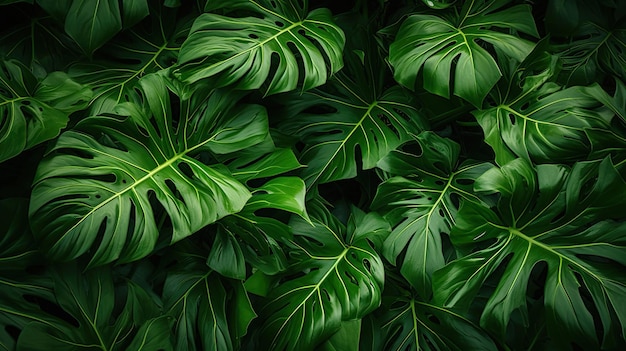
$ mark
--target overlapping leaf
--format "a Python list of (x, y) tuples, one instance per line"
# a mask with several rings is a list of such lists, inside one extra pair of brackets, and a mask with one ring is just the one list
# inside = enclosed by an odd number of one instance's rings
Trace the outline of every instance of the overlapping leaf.
[(78, 0), (60, 1), (45, 1), (38, 0), (38, 4), (57, 19), (64, 21), (65, 30), (89, 56), (124, 28), (130, 27), (149, 14), (148, 0), (109, 0), (87, 1)]
[[(168, 218), (173, 228), (172, 241), (177, 241), (224, 216), (240, 211), (250, 196), (248, 189), (233, 177), (224, 166), (211, 160), (210, 154), (225, 154), (253, 146), (266, 139), (268, 132), (266, 109), (256, 105), (237, 104), (232, 96), (216, 90), (208, 95), (197, 94), (181, 102), (180, 116), (174, 116), (164, 80), (158, 75), (145, 76), (141, 81), (143, 105), (128, 103), (119, 106), (118, 115), (105, 114), (85, 119), (72, 130), (65, 132), (56, 142), (49, 155), (39, 166), (31, 201), (30, 219), (35, 233), (51, 257), (59, 259), (71, 259), (91, 250), (91, 265), (98, 265), (118, 259), (129, 261), (143, 257), (151, 252), (159, 235), (158, 217)], [(207, 163), (199, 161), (200, 155)]]
[(578, 84), (583, 85), (595, 82), (601, 82), (603, 73), (609, 73), (621, 79), (626, 81), (626, 60), (624, 55), (626, 51), (626, 28), (616, 28), (611, 31), (589, 22), (581, 26), (571, 42), (555, 46), (556, 50), (563, 63), (563, 70), (561, 78), (566, 84)]
[[(377, 99), (373, 100), (365, 97), (369, 94), (348, 80), (337, 78), (333, 86), (338, 90), (332, 93), (324, 90), (309, 91), (291, 101), (286, 113), (288, 119), (283, 125), (285, 130), (300, 137), (306, 146), (300, 157), (300, 161), (308, 166), (303, 170), (303, 177), (308, 186), (318, 183), (322, 183), (355, 177), (357, 173), (357, 162), (362, 163), (363, 169), (371, 169), (385, 155), (413, 137), (428, 125), (421, 116), (414, 104), (413, 98), (398, 86), (390, 88)], [(357, 160), (357, 148), (360, 152), (361, 159)]]
[[(549, 81), (557, 71), (555, 67), (557, 62), (552, 56), (544, 55), (531, 62), (525, 62), (512, 71), (508, 87), (500, 90), (501, 95), (497, 97), (498, 105), (485, 109), (472, 112), (484, 131), (486, 142), (494, 149), (497, 163), (502, 164), (519, 157), (538, 163), (549, 163), (557, 160), (565, 162), (586, 158), (597, 150), (622, 144), (620, 136), (612, 131), (611, 121), (615, 114), (604, 106), (596, 97), (603, 91), (600, 86), (594, 85), (587, 87), (575, 86), (566, 88)], [(519, 81), (523, 82), (520, 87), (513, 86)]]
[[(442, 235), (448, 235), (455, 222), (460, 202), (472, 202), (480, 204), (481, 200), (473, 192), (473, 181), (493, 166), (488, 163), (475, 163), (468, 162), (458, 165), (460, 146), (453, 141), (442, 138), (431, 132), (423, 132), (417, 137), (422, 154), (416, 155), (402, 151), (394, 151), (377, 163), (380, 168), (396, 176), (386, 180), (378, 188), (376, 196), (372, 202), (372, 209), (384, 215), (395, 228), (383, 244), (383, 253), (390, 262), (401, 265), (401, 273), (423, 298), (429, 299), (431, 292), (431, 279), (433, 272), (444, 266), (445, 262), (442, 244)], [(401, 262), (397, 262), (398, 258), (403, 252)]]
[[(67, 351), (93, 349), (116, 351), (144, 351), (173, 350), (170, 338), (171, 318), (161, 314), (158, 299), (136, 284), (128, 283), (124, 294), (115, 289), (110, 269), (106, 267), (83, 274), (74, 264), (54, 270), (54, 291), (55, 301), (47, 302), (56, 307), (49, 310), (54, 323), (39, 320), (28, 325), (19, 336), (17, 350)], [(125, 302), (124, 306), (115, 306)]]
[(294, 242), (299, 258), (297, 263), (287, 272), (291, 274), (300, 274), (301, 276), (287, 280), (272, 290), (259, 314), (263, 319), (261, 332), (263, 348), (274, 350), (294, 349), (303, 350), (313, 350), (316, 345), (339, 330), (342, 321), (360, 318), (379, 306), (384, 278), (384, 272), (381, 259), (368, 240), (378, 241), (378, 237), (387, 235), (389, 228), (388, 223), (373, 213), (365, 214), (359, 210), (354, 210), (347, 228), (327, 212), (319, 212), (313, 219), (313, 225), (298, 217), (292, 223), (295, 237)]
[(276, 1), (250, 1), (235, 1), (231, 6), (237, 8), (242, 7), (255, 13), (256, 17), (229, 17), (212, 13), (206, 13), (198, 17), (180, 51), (177, 74), (186, 83), (192, 83), (204, 78), (212, 77), (219, 86), (232, 85), (240, 89), (258, 89), (262, 87), (266, 95), (295, 90), (299, 85), (303, 91), (324, 84), (329, 75), (339, 70), (342, 66), (342, 52), (345, 40), (343, 32), (334, 24), (329, 10), (322, 8), (316, 9), (307, 14), (306, 9), (296, 0)]
[(237, 349), (241, 337), (246, 334), (249, 323), (256, 315), (241, 282), (228, 283), (215, 272), (206, 266), (201, 254), (198, 250), (183, 244), (184, 252), (177, 254), (178, 264), (168, 273), (163, 292), (163, 298), (167, 313), (173, 316), (177, 320), (174, 326), (175, 344), (175, 350), (186, 351), (204, 350), (209, 351), (233, 350)]
[[(563, 346), (573, 342), (590, 349), (598, 349), (600, 337), (605, 347), (612, 347), (617, 342), (622, 344), (626, 321), (626, 306), (621, 302), (626, 290), (626, 277), (623, 272), (626, 261), (626, 241), (623, 232), (626, 227), (625, 222), (615, 222), (613, 218), (623, 218), (625, 183), (608, 159), (577, 163), (571, 169), (558, 165), (540, 165), (535, 168), (521, 158), (496, 169), (488, 171), (476, 181), (475, 190), (501, 196), (496, 209), (488, 209), (471, 202), (463, 203), (451, 236), (452, 242), (461, 248), (474, 249), (474, 252), (451, 263), (434, 274), (435, 299), (446, 306), (468, 306), (488, 278), (494, 278), (497, 284), (482, 311), (481, 325), (503, 337), (513, 313), (519, 313), (525, 326), (529, 323), (527, 307), (527, 289), (529, 278), (536, 267), (545, 261), (547, 274), (543, 288), (543, 303), (545, 307), (549, 333), (552, 339)], [(596, 335), (596, 330), (603, 330), (603, 336)], [(599, 319), (593, 319), (596, 312)]]
[(68, 73), (74, 79), (93, 88), (94, 92), (90, 112), (95, 115), (104, 112), (112, 112), (117, 104), (128, 100), (135, 95), (133, 89), (137, 88), (139, 80), (144, 75), (168, 68), (175, 63), (180, 45), (188, 33), (191, 23), (189, 19), (182, 18), (175, 22), (171, 18), (156, 17), (152, 22), (136, 26), (119, 35), (118, 39), (108, 44), (89, 63), (80, 62), (71, 66)]
[(418, 351), (445, 350), (498, 350), (494, 342), (484, 330), (461, 314), (456, 312), (452, 309), (441, 307), (413, 296), (409, 290), (405, 290), (404, 283), (397, 281), (392, 281), (384, 296), (381, 308), (366, 319), (372, 330), (364, 330), (364, 338), (367, 342), (362, 342), (360, 350)]
[(15, 156), (23, 151), (52, 138), (56, 137), (68, 122), (69, 114), (84, 107), (91, 96), (91, 90), (71, 80), (65, 73), (59, 72), (51, 73), (42, 80), (38, 80), (26, 67), (17, 61), (5, 61), (0, 63), (0, 162)]
[(511, 29), (537, 37), (537, 31), (528, 5), (518, 5), (500, 11), (496, 11), (509, 1), (474, 0), (464, 2), (461, 12), (448, 19), (432, 15), (420, 14), (411, 15), (403, 23), (389, 50), (389, 60), (394, 69), (394, 77), (400, 83), (415, 90), (418, 75), (422, 70), (423, 78), (423, 87), (429, 92), (446, 97), (450, 97), (450, 89), (456, 95), (470, 102), (476, 107), (480, 107), (485, 97), (501, 76), (500, 69), (492, 56), (482, 45), (487, 43), (499, 49), (510, 59), (521, 61), (532, 51), (533, 43), (516, 35), (505, 33), (501, 29)]

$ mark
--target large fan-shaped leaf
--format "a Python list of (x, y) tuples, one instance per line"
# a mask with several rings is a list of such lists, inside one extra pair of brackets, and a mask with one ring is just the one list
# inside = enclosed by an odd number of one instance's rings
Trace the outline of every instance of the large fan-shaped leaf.
[[(622, 297), (626, 294), (626, 276), (623, 272), (626, 264), (626, 223), (614, 221), (610, 218), (623, 218), (624, 196), (626, 185), (609, 160), (578, 163), (571, 169), (557, 165), (539, 165), (535, 169), (522, 159), (517, 159), (500, 168), (488, 171), (476, 181), (475, 189), (479, 191), (500, 196), (497, 209), (491, 210), (471, 202), (463, 203), (451, 236), (452, 242), (462, 248), (476, 251), (453, 262), (434, 274), (435, 298), (446, 306), (468, 306), (487, 278), (493, 277), (497, 284), (483, 309), (480, 325), (504, 335), (512, 315), (516, 310), (526, 327), (529, 323), (527, 307), (527, 286), (534, 269), (544, 261), (546, 273), (543, 297), (550, 336), (557, 342), (566, 344), (574, 342), (589, 349), (598, 349), (596, 330), (603, 330), (604, 346), (611, 347), (617, 341), (625, 342), (626, 310)], [(593, 319), (596, 312), (599, 319)]]
[(223, 165), (203, 163), (196, 157), (200, 154), (209, 163), (211, 158), (204, 155), (229, 153), (257, 144), (267, 137), (268, 131), (266, 111), (261, 106), (238, 104), (233, 96), (216, 91), (207, 96), (204, 92), (181, 102), (179, 116), (173, 114), (164, 81), (160, 76), (150, 75), (141, 80), (143, 106), (127, 103), (119, 107), (119, 116), (107, 114), (88, 118), (60, 137), (48, 157), (41, 163), (36, 176), (31, 205), (31, 222), (35, 232), (50, 255), (58, 260), (75, 258), (93, 247), (91, 265), (102, 264), (120, 258), (124, 261), (134, 260), (151, 253), (159, 233), (158, 216), (167, 216), (173, 228), (172, 241), (177, 241), (224, 216), (240, 211), (250, 196), (248, 189), (233, 177)]
[(16, 61), (5, 61), (0, 63), (0, 162), (17, 155), (24, 150), (57, 136), (62, 128), (66, 126), (69, 114), (84, 107), (91, 96), (91, 90), (71, 80), (65, 73), (59, 72), (52, 73), (40, 81), (24, 66)]
[[(303, 171), (303, 177), (308, 185), (355, 177), (357, 173), (357, 162), (361, 161), (364, 169), (374, 168), (380, 159), (403, 143), (411, 139), (428, 125), (414, 105), (414, 99), (404, 90), (397, 86), (388, 90), (375, 100), (367, 98), (369, 94), (345, 78), (337, 78), (332, 85), (338, 89), (332, 93), (321, 89), (307, 92), (298, 97), (294, 97), (287, 110), (288, 118), (284, 124), (285, 130), (299, 136), (306, 146), (300, 157), (301, 163), (308, 165)], [(357, 160), (357, 147), (360, 152), (361, 160)]]
[(417, 137), (422, 150), (419, 156), (401, 151), (394, 151), (378, 163), (380, 168), (397, 176), (387, 180), (380, 185), (371, 207), (386, 217), (395, 227), (384, 243), (383, 252), (387, 259), (395, 264), (400, 254), (404, 252), (400, 265), (402, 274), (423, 298), (429, 298), (431, 293), (431, 277), (433, 272), (444, 266), (445, 262), (441, 236), (449, 234), (455, 222), (460, 201), (481, 202), (472, 189), (474, 180), (494, 166), (488, 163), (465, 163), (457, 165), (460, 147), (452, 141), (442, 138), (431, 132), (424, 132)]
[(496, 12), (507, 1), (479, 0), (465, 1), (461, 12), (448, 20), (437, 16), (420, 14), (410, 16), (405, 20), (389, 50), (389, 60), (394, 68), (394, 76), (397, 81), (414, 90), (419, 71), (423, 71), (423, 86), (427, 91), (446, 97), (450, 96), (451, 85), (454, 81), (453, 93), (480, 108), (485, 97), (501, 76), (500, 69), (491, 54), (480, 45), (486, 42), (501, 50), (510, 59), (521, 61), (531, 52), (534, 44), (515, 35), (504, 33), (501, 28), (512, 29), (538, 37), (533, 18), (528, 5), (520, 5)]
[(129, 282), (123, 289), (116, 290), (110, 268), (106, 267), (83, 273), (73, 264), (54, 270), (54, 291), (55, 301), (48, 301), (50, 317), (54, 319), (54, 323), (46, 323), (39, 321), (30, 324), (23, 330), (18, 339), (17, 350), (40, 351), (75, 351), (91, 349), (114, 351), (156, 351), (161, 350), (172, 351), (170, 332), (171, 318), (161, 314), (158, 300), (150, 293), (137, 285)]
[(219, 86), (233, 85), (241, 89), (257, 89), (268, 83), (264, 90), (267, 95), (294, 90), (299, 85), (305, 90), (318, 86), (326, 82), (329, 75), (339, 70), (342, 66), (342, 52), (345, 40), (343, 32), (333, 22), (330, 11), (322, 8), (313, 10), (309, 13), (294, 0), (282, 1), (251, 1), (235, 2), (234, 6), (245, 6), (247, 10), (255, 12), (260, 17), (228, 17), (211, 13), (204, 14), (198, 17), (180, 51), (178, 74), (185, 83), (192, 83), (203, 78), (214, 77)]
[(188, 33), (192, 21), (182, 19), (175, 23), (167, 18), (161, 17), (155, 17), (151, 23), (143, 23), (128, 30), (118, 36), (115, 41), (108, 44), (88, 63), (81, 62), (71, 66), (68, 73), (71, 77), (84, 84), (91, 86), (95, 90), (91, 105), (91, 114), (98, 114), (104, 112), (112, 112), (116, 105), (121, 102), (127, 101), (134, 95), (133, 89), (137, 87), (140, 78), (147, 74), (167, 68), (175, 63), (180, 45)]
[(175, 336), (175, 351), (192, 351), (201, 350), (210, 351), (233, 350), (238, 349), (239, 338), (245, 335), (249, 323), (256, 315), (241, 282), (234, 282), (230, 285), (216, 273), (206, 266), (201, 252), (187, 245), (182, 245), (183, 253), (177, 255), (178, 264), (168, 272), (163, 293), (164, 304), (169, 314), (174, 316), (176, 320), (174, 332)]
[(340, 329), (341, 321), (360, 318), (378, 307), (384, 278), (384, 273), (381, 259), (371, 245), (368, 240), (388, 234), (389, 224), (376, 214), (365, 214), (355, 208), (347, 228), (327, 212), (318, 215), (313, 221), (313, 226), (298, 216), (292, 223), (296, 238), (294, 242), (296, 251), (300, 259), (288, 272), (302, 276), (287, 280), (272, 290), (266, 303), (260, 311), (260, 315), (263, 319), (261, 334), (264, 348), (275, 350), (313, 350), (316, 345)]

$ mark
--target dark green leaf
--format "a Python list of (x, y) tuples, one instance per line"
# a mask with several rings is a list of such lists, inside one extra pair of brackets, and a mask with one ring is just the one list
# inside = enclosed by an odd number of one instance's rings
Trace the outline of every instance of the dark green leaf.
[(471, 202), (480, 204), (482, 202), (474, 193), (472, 188), (475, 179), (494, 166), (488, 163), (474, 163), (468, 162), (458, 165), (459, 145), (450, 140), (442, 138), (431, 132), (423, 132), (417, 138), (422, 154), (416, 155), (401, 151), (394, 151), (379, 162), (379, 167), (396, 176), (388, 179), (379, 186), (376, 196), (372, 202), (372, 208), (385, 216), (395, 228), (385, 241), (383, 247), (383, 253), (391, 263), (396, 264), (399, 256), (403, 253), (400, 265), (402, 274), (423, 298), (429, 298), (431, 294), (431, 278), (433, 272), (443, 267), (445, 263), (442, 241), (442, 235), (448, 235), (455, 222), (460, 202)]
[(313, 225), (298, 217), (292, 221), (295, 237), (293, 244), (299, 258), (298, 263), (289, 270), (291, 274), (300, 273), (299, 277), (288, 280), (271, 290), (266, 302), (260, 312), (263, 321), (261, 333), (264, 348), (275, 350), (291, 349), (306, 350), (313, 350), (316, 345), (339, 330), (342, 321), (360, 318), (378, 307), (384, 278), (384, 272), (381, 259), (368, 241), (368, 237), (382, 231), (387, 233), (390, 229), (388, 223), (378, 216), (372, 213), (366, 215), (355, 209), (353, 213), (361, 219), (351, 232), (346, 232), (346, 228), (328, 213), (321, 212), (313, 221)]
[[(474, 252), (453, 262), (434, 274), (435, 299), (446, 306), (468, 306), (489, 277), (496, 279), (497, 285), (482, 310), (481, 325), (503, 337), (514, 312), (519, 313), (525, 326), (529, 323), (527, 307), (527, 285), (534, 268), (543, 261), (547, 264), (547, 275), (542, 293), (550, 337), (563, 345), (573, 342), (590, 349), (597, 349), (599, 344), (596, 330), (603, 329), (603, 343), (607, 346), (623, 337), (626, 324), (626, 308), (620, 297), (626, 293), (626, 278), (622, 272), (626, 263), (626, 241), (622, 234), (626, 224), (610, 220), (622, 216), (626, 185), (609, 160), (576, 163), (572, 169), (557, 165), (541, 165), (534, 168), (521, 158), (496, 169), (488, 171), (476, 181), (476, 191), (499, 195), (500, 199), (497, 208), (493, 210), (468, 202), (463, 203), (451, 236), (452, 242), (460, 248), (474, 249)], [(597, 313), (598, 319), (594, 320), (592, 313)]]

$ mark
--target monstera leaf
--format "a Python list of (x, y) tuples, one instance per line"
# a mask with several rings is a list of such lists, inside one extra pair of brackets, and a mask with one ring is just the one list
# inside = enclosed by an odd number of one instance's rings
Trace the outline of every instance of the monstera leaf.
[(38, 80), (26, 67), (16, 61), (5, 61), (0, 63), (0, 162), (13, 157), (25, 150), (57, 136), (62, 128), (66, 126), (70, 113), (82, 109), (90, 98), (92, 93), (89, 89), (71, 80), (65, 73), (59, 72), (51, 73), (42, 80)]
[(126, 103), (119, 106), (118, 115), (106, 114), (85, 119), (72, 130), (65, 132), (57, 141), (47, 157), (39, 166), (32, 195), (30, 214), (33, 230), (51, 257), (58, 259), (72, 259), (92, 249), (90, 266), (100, 265), (119, 258), (123, 261), (131, 261), (147, 255), (152, 251), (159, 233), (158, 221), (168, 218), (173, 229), (171, 241), (175, 242), (224, 216), (240, 211), (251, 195), (247, 188), (233, 177), (224, 166), (211, 160), (210, 154), (225, 154), (256, 145), (266, 139), (268, 132), (266, 109), (256, 105), (237, 104), (233, 97), (217, 90), (209, 94), (203, 92), (181, 102), (179, 118), (172, 114), (169, 96), (163, 78), (157, 75), (143, 77), (140, 83), (143, 104)]
[(307, 14), (305, 6), (301, 6), (302, 2), (294, 0), (280, 1), (250, 1), (234, 1), (230, 6), (253, 12), (255, 16), (247, 17), (228, 17), (212, 13), (206, 13), (198, 17), (180, 51), (177, 75), (186, 83), (192, 83), (204, 78), (213, 77), (219, 86), (233, 85), (240, 89), (258, 89), (267, 83), (263, 89), (266, 95), (295, 90), (299, 85), (303, 91), (325, 83), (329, 75), (338, 71), (342, 66), (342, 52), (345, 40), (343, 32), (334, 24), (329, 10), (322, 8), (316, 9)]
[(403, 253), (401, 261), (401, 273), (423, 298), (429, 298), (431, 294), (431, 279), (433, 272), (443, 267), (445, 263), (442, 241), (442, 235), (448, 235), (456, 220), (458, 209), (461, 201), (481, 204), (481, 200), (473, 192), (473, 181), (493, 166), (488, 163), (478, 163), (466, 162), (458, 165), (460, 146), (453, 141), (442, 138), (431, 132), (423, 132), (417, 138), (422, 153), (418, 156), (402, 151), (393, 151), (378, 163), (379, 168), (397, 176), (388, 179), (379, 186), (371, 207), (383, 215), (395, 227), (383, 244), (383, 254), (391, 263), (396, 264), (399, 256)]
[(190, 21), (183, 18), (176, 22), (168, 21), (162, 17), (157, 17), (150, 23), (135, 26), (119, 35), (116, 40), (108, 44), (88, 63), (78, 63), (71, 66), (68, 73), (74, 79), (93, 88), (94, 96), (91, 102), (90, 114), (98, 114), (104, 112), (113, 112), (117, 104), (128, 100), (134, 94), (133, 89), (137, 88), (140, 78), (147, 74), (156, 72), (167, 68), (175, 63), (180, 45), (186, 36), (191, 25)]
[[(389, 351), (430, 350), (498, 350), (494, 342), (485, 331), (467, 318), (451, 309), (442, 307), (416, 297), (401, 279), (396, 280), (392, 278), (386, 288), (381, 307), (371, 315), (366, 318), (363, 324), (369, 325), (371, 329), (363, 332), (364, 337), (360, 350), (369, 350), (373, 351), (384, 350)], [(372, 335), (369, 341), (368, 335)]]
[(305, 183), (298, 177), (281, 177), (272, 179), (254, 190), (252, 196), (241, 212), (224, 218), (220, 223), (215, 242), (211, 249), (207, 264), (224, 276), (242, 280), (246, 278), (246, 271), (245, 262), (249, 262), (254, 268), (262, 271), (267, 274), (274, 274), (286, 268), (286, 256), (278, 242), (290, 239), (292, 235), (290, 226), (276, 218), (258, 215), (261, 210), (273, 209), (296, 214), (308, 220), (304, 201), (305, 193)]
[[(341, 79), (337, 78), (333, 85), (338, 91), (317, 90), (306, 92), (298, 97), (294, 97), (286, 112), (288, 118), (283, 125), (285, 130), (300, 137), (306, 146), (300, 157), (300, 161), (308, 166), (303, 171), (303, 177), (308, 186), (318, 183), (325, 183), (337, 180), (355, 177), (357, 173), (357, 162), (361, 161), (363, 169), (372, 169), (379, 160), (404, 142), (411, 140), (414, 135), (426, 127), (427, 123), (419, 113), (410, 94), (398, 86), (390, 88), (377, 99), (370, 99), (362, 89), (345, 78)], [(360, 151), (361, 159), (357, 161), (357, 147)]]
[(546, 54), (528, 62), (524, 62), (512, 70), (507, 84), (499, 88), (494, 95), (497, 105), (473, 113), (485, 133), (485, 140), (494, 150), (497, 162), (502, 165), (518, 157), (538, 163), (550, 163), (556, 160), (563, 162), (586, 158), (597, 151), (623, 144), (622, 138), (611, 124), (615, 114), (605, 107), (598, 97), (602, 92), (602, 87), (595, 85), (587, 87), (576, 86), (565, 88), (558, 84), (550, 81), (557, 71), (555, 58)]
[(175, 255), (179, 263), (168, 272), (163, 291), (163, 300), (168, 314), (174, 316), (176, 322), (174, 326), (175, 344), (175, 350), (185, 351), (206, 350), (236, 350), (241, 337), (246, 334), (249, 323), (256, 315), (241, 282), (228, 282), (205, 265), (202, 254), (197, 248), (189, 246), (185, 241), (178, 245), (185, 250)]
[(616, 28), (611, 31), (589, 22), (581, 26), (571, 42), (555, 46), (556, 50), (563, 63), (563, 71), (560, 78), (566, 83), (571, 85), (578, 84), (582, 85), (602, 81), (602, 73), (609, 73), (626, 81), (626, 60), (623, 53), (626, 52), (626, 28)]
[[(545, 264), (545, 281), (542, 293), (549, 333), (552, 339), (565, 345), (575, 343), (587, 349), (599, 349), (596, 330), (603, 330), (603, 346), (611, 348), (626, 328), (626, 308), (621, 297), (626, 293), (626, 279), (622, 272), (626, 263), (626, 240), (623, 234), (626, 224), (611, 219), (623, 217), (625, 184), (608, 159), (576, 163), (571, 169), (560, 165), (540, 165), (534, 168), (525, 160), (518, 159), (506, 164), (500, 169), (489, 170), (475, 182), (476, 191), (499, 195), (498, 207), (489, 209), (472, 202), (463, 202), (451, 235), (452, 242), (459, 248), (473, 252), (449, 264), (434, 274), (434, 299), (445, 306), (468, 306), (488, 278), (494, 278), (497, 285), (491, 292), (482, 313), (481, 325), (503, 337), (513, 313), (517, 313), (527, 327), (529, 322), (527, 307), (527, 286), (533, 270)], [(598, 319), (591, 317), (597, 311)]]
[[(25, 327), (18, 339), (17, 350), (37, 350), (60, 351), (94, 349), (107, 350), (144, 351), (173, 350), (170, 338), (171, 318), (161, 314), (158, 298), (134, 283), (125, 283), (125, 290), (116, 289), (110, 268), (105, 267), (84, 273), (79, 270), (75, 264), (55, 269), (54, 275), (54, 292), (55, 300), (47, 303), (54, 307), (49, 309), (54, 323), (39, 319)], [(124, 306), (115, 306), (124, 302)]]
[(113, 37), (120, 31), (135, 24), (149, 14), (148, 0), (111, 0), (85, 1), (79, 0), (57, 1), (47, 1), (37, 0), (38, 4), (54, 17), (64, 22), (66, 31), (86, 53), (90, 55)]
[(312, 219), (313, 225), (298, 216), (291, 223), (295, 237), (293, 243), (299, 259), (287, 273), (300, 275), (295, 278), (289, 279), (271, 290), (266, 302), (258, 313), (263, 319), (260, 335), (265, 348), (273, 350), (313, 350), (316, 345), (339, 330), (342, 321), (360, 318), (379, 306), (384, 277), (382, 261), (371, 245), (370, 240), (377, 241), (389, 231), (389, 224), (374, 213), (366, 214), (355, 208), (348, 223), (347, 228), (325, 210), (316, 212)]
[(449, 98), (451, 87), (454, 94), (470, 102), (476, 107), (480, 107), (485, 97), (502, 75), (494, 57), (482, 46), (487, 43), (502, 51), (509, 59), (521, 61), (532, 51), (533, 43), (518, 36), (506, 33), (502, 29), (511, 29), (538, 37), (529, 5), (518, 5), (497, 12), (508, 1), (492, 0), (473, 0), (464, 2), (461, 12), (448, 18), (444, 18), (432, 15), (420, 14), (409, 16), (401, 26), (396, 38), (389, 48), (389, 60), (394, 69), (394, 77), (400, 83), (415, 90), (418, 74), (422, 71), (424, 89), (432, 93)]

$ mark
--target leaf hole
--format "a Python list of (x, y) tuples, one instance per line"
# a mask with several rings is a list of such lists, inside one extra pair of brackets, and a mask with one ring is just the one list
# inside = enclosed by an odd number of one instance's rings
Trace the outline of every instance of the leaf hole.
[(553, 224), (557, 223), (565, 217), (565, 210), (563, 210), (556, 215), (556, 216), (551, 219), (550, 223)]
[(32, 103), (28, 100), (23, 100), (22, 99), (21, 104), (25, 106), (28, 106)]
[(515, 115), (511, 113), (509, 113), (508, 116), (510, 121), (512, 125), (515, 125), (516, 123)]
[(460, 185), (464, 185), (467, 186), (471, 185), (475, 183), (475, 180), (471, 179), (463, 178), (457, 178), (459, 179), (455, 179), (455, 182)]
[(435, 183), (437, 185), (442, 186), (446, 183), (444, 181), (440, 180), (436, 180)]
[(397, 114), (405, 120), (408, 121), (410, 121), (410, 119), (409, 115), (402, 110), (398, 108), (394, 107), (393, 109), (396, 114)]
[(331, 301), (331, 297), (327, 289), (321, 289), (321, 292), (323, 296), (326, 300), (330, 302)]
[(251, 33), (247, 36), (249, 36), (249, 38), (254, 39), (259, 39), (259, 36), (253, 33)]
[(280, 21), (275, 21), (275, 25), (282, 28), (283, 26), (284, 28), (284, 23)]
[(351, 283), (358, 286), (359, 284), (359, 283), (355, 277), (350, 272), (346, 271), (344, 271), (344, 275), (349, 279)]
[(372, 268), (371, 265), (370, 261), (367, 259), (363, 259), (363, 264), (366, 270), (370, 273), (372, 273), (371, 268)]
[(194, 173), (190, 165), (186, 162), (181, 162), (177, 164), (177, 166), (182, 173), (186, 176), (191, 179), (194, 179)]
[(453, 192), (451, 192), (449, 197), (455, 209), (459, 209), (460, 205), (460, 197), (457, 193)]
[(520, 108), (520, 110), (525, 111), (530, 105), (530, 103), (529, 102), (525, 102)]
[(428, 318), (430, 322), (434, 323), (435, 324), (440, 325), (441, 323), (441, 322), (436, 316), (432, 315), (431, 314)]
[(303, 35), (301, 36), (306, 36), (306, 31), (304, 29), (300, 29), (299, 31), (298, 29), (298, 34)]
[(444, 209), (439, 208), (438, 212), (439, 216), (443, 217), (444, 218), (445, 218), (445, 214), (443, 210)]

